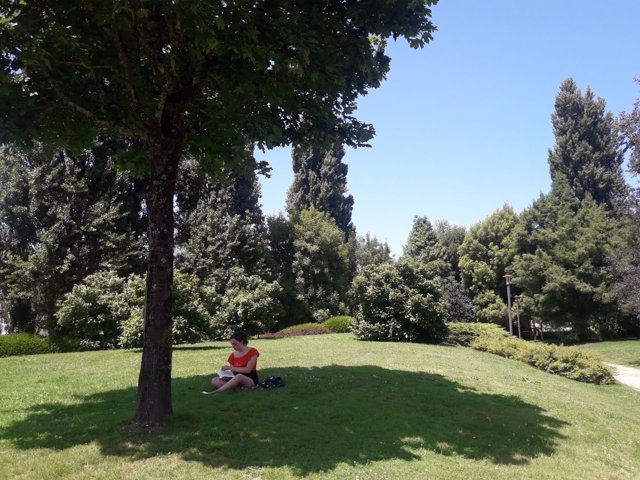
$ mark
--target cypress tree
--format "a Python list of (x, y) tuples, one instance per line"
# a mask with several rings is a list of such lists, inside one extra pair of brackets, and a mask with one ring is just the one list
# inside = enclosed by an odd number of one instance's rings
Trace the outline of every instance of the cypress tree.
[(355, 229), (351, 219), (354, 200), (352, 195), (347, 195), (347, 180), (348, 166), (342, 162), (345, 152), (341, 145), (337, 145), (327, 150), (316, 147), (298, 147), (293, 149), (292, 157), (294, 180), (288, 192), (286, 206), (289, 215), (292, 219), (305, 210), (311, 207), (330, 216), (344, 233), (346, 239), (355, 238)]

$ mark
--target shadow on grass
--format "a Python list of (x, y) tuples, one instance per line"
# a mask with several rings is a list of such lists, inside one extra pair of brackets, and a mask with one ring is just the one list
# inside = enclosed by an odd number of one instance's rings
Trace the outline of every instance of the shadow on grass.
[(103, 454), (137, 459), (172, 453), (209, 466), (241, 469), (251, 466), (289, 466), (299, 475), (332, 470), (340, 463), (357, 464), (388, 459), (417, 460), (428, 450), (443, 455), (488, 460), (497, 464), (525, 464), (535, 457), (553, 454), (562, 436), (558, 431), (567, 423), (549, 416), (538, 406), (526, 403), (516, 397), (483, 393), (434, 374), (387, 370), (376, 366), (269, 369), (261, 375), (280, 375), (287, 380), (286, 388), (223, 393), (205, 396), (199, 392), (208, 386), (209, 378), (202, 376), (173, 379), (173, 392), (175, 418), (160, 434), (146, 435), (123, 426), (133, 415), (136, 389), (113, 390), (80, 398), (74, 405), (52, 404), (37, 405), (28, 410), (25, 418), (15, 421), (0, 432), (0, 438), (8, 440), (18, 449), (50, 448), (60, 450), (92, 442), (98, 443)]
[[(188, 351), (196, 351), (219, 350), (229, 350), (229, 346), (215, 346), (211, 345), (191, 344), (182, 344), (180, 345), (174, 345), (172, 348), (173, 351), (181, 350)], [(139, 354), (143, 352), (143, 348), (133, 348), (135, 349), (121, 350), (124, 351)]]
[(178, 350), (191, 351), (214, 350), (229, 350), (229, 347), (227, 345), (223, 346), (202, 345), (196, 344), (183, 344), (181, 345), (176, 345), (172, 347), (174, 351)]

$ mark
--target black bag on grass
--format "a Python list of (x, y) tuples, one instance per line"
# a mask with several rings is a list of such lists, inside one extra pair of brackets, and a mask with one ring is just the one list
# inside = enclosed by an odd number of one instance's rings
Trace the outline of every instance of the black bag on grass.
[(284, 381), (281, 377), (275, 376), (270, 376), (260, 383), (260, 386), (265, 389), (269, 389), (282, 387), (286, 386)]

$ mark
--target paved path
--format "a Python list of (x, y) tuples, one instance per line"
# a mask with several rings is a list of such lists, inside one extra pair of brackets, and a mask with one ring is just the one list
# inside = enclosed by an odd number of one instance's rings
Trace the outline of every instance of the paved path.
[(640, 391), (640, 369), (620, 365), (612, 364), (607, 364), (614, 369), (614, 376), (618, 382), (622, 383), (636, 390)]

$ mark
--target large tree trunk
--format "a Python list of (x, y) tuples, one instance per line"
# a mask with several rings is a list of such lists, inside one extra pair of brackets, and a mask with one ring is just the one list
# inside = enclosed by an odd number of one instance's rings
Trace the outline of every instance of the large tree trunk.
[(134, 422), (145, 428), (157, 426), (173, 414), (171, 394), (172, 346), (172, 307), (174, 236), (174, 224), (173, 203), (176, 181), (176, 173), (179, 156), (179, 146), (175, 144), (161, 145), (156, 148), (152, 157), (152, 169), (147, 200), (149, 225), (148, 230), (149, 251), (144, 319), (144, 338), (142, 360), (138, 383), (137, 409)]

